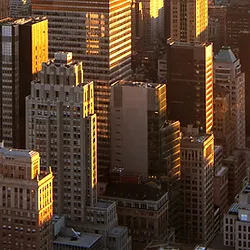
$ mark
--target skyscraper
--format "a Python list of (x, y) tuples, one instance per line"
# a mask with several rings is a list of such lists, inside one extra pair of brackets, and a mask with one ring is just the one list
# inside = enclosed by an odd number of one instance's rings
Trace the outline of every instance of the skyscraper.
[(192, 0), (186, 1), (172, 0), (170, 3), (171, 23), (170, 21), (171, 33), (171, 37), (174, 41), (183, 42), (208, 42), (208, 0)]
[(101, 0), (97, 2), (88, 0), (88, 1), (71, 0), (64, 2), (57, 0), (52, 1), (40, 0), (34, 0), (32, 3), (32, 14), (37, 15), (46, 15), (49, 20), (49, 37), (50, 57), (54, 52), (61, 51), (72, 51), (75, 59), (83, 62), (85, 80), (94, 80), (95, 88), (95, 101), (98, 123), (97, 132), (98, 130), (98, 166), (100, 175), (105, 174), (110, 166), (110, 142), (109, 119), (108, 115), (109, 111), (110, 85), (117, 80), (130, 78), (131, 69), (131, 5), (130, 0)]
[(240, 60), (236, 58), (232, 51), (229, 47), (222, 47), (222, 48), (215, 57), (214, 66), (214, 78), (215, 84), (225, 88), (229, 93), (229, 103), (230, 117), (232, 124), (232, 128), (235, 134), (235, 147), (240, 149), (245, 148), (246, 138), (245, 115), (245, 74), (241, 71), (241, 67)]
[(214, 214), (213, 195), (214, 156), (214, 139), (213, 135), (206, 134), (208, 135), (202, 135), (184, 136), (181, 140), (181, 176), (183, 200), (184, 205), (181, 220), (181, 237), (184, 242), (196, 244), (199, 243), (206, 245), (211, 239), (213, 235)]
[(31, 85), (31, 95), (26, 98), (26, 144), (27, 148), (34, 148), (41, 152), (42, 161), (41, 162), (42, 168), (51, 165), (55, 175), (54, 186), (54, 205), (56, 214), (64, 214), (69, 221), (83, 222), (85, 219), (85, 206), (93, 206), (96, 202), (97, 169), (96, 146), (97, 141), (96, 124), (96, 116), (94, 113), (94, 89), (93, 82), (83, 84), (83, 77), (82, 62), (72, 62), (72, 53), (66, 53), (60, 52), (55, 54), (55, 59), (43, 64), (38, 80), (33, 81)]
[(0, 3), (0, 18), (3, 18), (8, 17), (9, 11), (9, 7), (8, 5), (9, 1), (7, 0), (2, 0)]
[(168, 45), (167, 60), (167, 103), (169, 119), (172, 120), (179, 120), (182, 128), (190, 124), (194, 125), (200, 128), (201, 131), (208, 133), (211, 131), (213, 124), (213, 53), (212, 44), (208, 43), (200, 44), (177, 43), (173, 42)]
[(0, 139), (5, 141), (6, 147), (25, 148), (25, 126), (24, 122), (25, 118), (25, 98), (30, 92), (30, 83), (40, 69), (42, 62), (47, 60), (48, 56), (48, 20), (45, 18), (37, 18), (17, 19), (8, 18), (0, 20), (1, 40), (0, 47), (2, 52), (0, 56), (0, 91)]
[(40, 157), (38, 152), (34, 151), (4, 148), (3, 143), (0, 146), (0, 172), (1, 176), (0, 191), (0, 218), (0, 241), (1, 249), (31, 249), (48, 250), (52, 249), (52, 238), (53, 230), (52, 226), (53, 206), (53, 175), (51, 171), (40, 171)]

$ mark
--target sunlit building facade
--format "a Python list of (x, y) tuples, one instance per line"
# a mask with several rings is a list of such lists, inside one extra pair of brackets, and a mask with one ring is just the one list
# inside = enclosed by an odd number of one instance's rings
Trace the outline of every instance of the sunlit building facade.
[(181, 140), (181, 171), (183, 211), (181, 218), (181, 232), (182, 241), (188, 243), (197, 243), (206, 245), (211, 239), (213, 235), (214, 214), (213, 195), (214, 156), (214, 139), (213, 135), (204, 135), (184, 136)]
[(47, 15), (49, 22), (49, 37), (50, 57), (57, 51), (72, 51), (75, 59), (83, 62), (85, 80), (94, 80), (95, 88), (95, 101), (98, 123), (98, 172), (100, 175), (105, 174), (110, 166), (110, 136), (109, 119), (108, 115), (109, 111), (110, 85), (117, 80), (129, 78), (131, 73), (131, 0), (114, 0), (86, 1), (70, 0), (66, 2), (59, 0), (51, 2), (44, 0), (34, 0), (32, 3), (32, 15)]
[(171, 22), (170, 20), (171, 28), (171, 37), (174, 41), (183, 42), (208, 42), (208, 0), (192, 0), (186, 1), (172, 0), (170, 3), (170, 8)]
[(72, 62), (72, 53), (57, 52), (54, 59), (43, 64), (38, 79), (31, 83), (31, 95), (26, 98), (26, 148), (34, 148), (41, 153), (41, 166), (44, 167), (51, 165), (55, 176), (54, 183), (54, 201), (55, 213), (61, 215), (65, 215), (68, 221), (84, 222), (85, 218), (85, 206), (94, 206), (97, 198), (96, 190), (97, 180), (97, 148), (96, 116), (94, 113), (94, 87), (93, 82), (83, 83), (83, 75), (82, 62)]
[(25, 98), (30, 92), (30, 81), (35, 78), (36, 74), (41, 68), (41, 63), (48, 60), (48, 20), (45, 18), (25, 18), (20, 19), (10, 18), (5, 18), (0, 21), (1, 39), (0, 48), (2, 52), (0, 56), (1, 65), (0, 66), (0, 120), (0, 140), (4, 140), (7, 147), (20, 148), (25, 148), (25, 126), (24, 122), (25, 118)]
[(190, 124), (194, 125), (199, 128), (201, 132), (210, 133), (213, 125), (213, 51), (211, 43), (197, 44), (196, 45), (187, 43), (170, 42), (168, 46), (167, 59), (167, 96), (168, 118), (172, 120), (179, 120), (182, 128)]
[(1, 249), (5, 250), (10, 249), (23, 249), (46, 250), (52, 250), (52, 240), (53, 230), (52, 226), (53, 206), (53, 175), (50, 168), (49, 171), (40, 171), (40, 157), (38, 152), (34, 151), (4, 148), (3, 142), (0, 148), (0, 172), (1, 176), (0, 191), (0, 219), (0, 241)]

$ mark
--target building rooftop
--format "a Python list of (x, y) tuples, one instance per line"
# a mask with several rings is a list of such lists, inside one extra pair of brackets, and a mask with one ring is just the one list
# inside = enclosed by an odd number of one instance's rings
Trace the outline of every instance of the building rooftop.
[(240, 204), (238, 203), (233, 203), (229, 209), (228, 212), (228, 214), (237, 215), (238, 213), (239, 207), (240, 209)]
[(167, 193), (163, 191), (144, 184), (121, 183), (120, 183), (110, 183), (107, 187), (105, 192), (102, 196), (120, 198), (138, 200), (147, 200), (156, 201), (166, 194)]
[(53, 244), (59, 244), (67, 246), (73, 246), (78, 247), (89, 248), (99, 240), (102, 236), (103, 235), (97, 234), (81, 233), (78, 237), (62, 236), (57, 237), (53, 242)]
[(26, 24), (25, 25), (37, 23), (43, 20), (45, 20), (48, 18), (44, 17), (37, 17), (21, 18), (12, 18), (8, 17), (8, 18), (1, 19), (0, 21), (0, 25), (22, 25)]
[(193, 136), (183, 136), (181, 139), (182, 142), (186, 142), (195, 143), (202, 144), (212, 135), (206, 134), (205, 135), (201, 135), (197, 136), (199, 135), (195, 136), (197, 135)]
[(215, 57), (215, 61), (218, 62), (233, 63), (237, 60), (234, 54), (229, 46), (223, 46)]
[(106, 208), (104, 209), (108, 208), (114, 204), (114, 202), (102, 200), (98, 200), (95, 205), (96, 208)]
[(10, 157), (16, 157), (14, 156), (21, 157), (32, 157), (38, 154), (40, 154), (36, 151), (30, 150), (19, 149), (15, 149), (5, 148), (3, 143), (0, 143), (0, 154), (3, 154)]
[(246, 194), (250, 193), (250, 184), (247, 184), (242, 191), (243, 194)]
[(215, 176), (218, 177), (222, 176), (226, 171), (227, 173), (228, 168), (227, 170), (227, 167), (222, 166), (218, 166), (217, 170), (216, 168)]
[(157, 88), (162, 86), (165, 84), (157, 83), (151, 83), (145, 82), (129, 81), (120, 80), (116, 82), (111, 86), (121, 85), (120, 86), (140, 87), (147, 88)]
[(116, 227), (115, 227), (109, 232), (109, 236), (113, 236), (116, 237), (121, 235), (127, 231), (127, 228), (126, 227), (118, 226)]

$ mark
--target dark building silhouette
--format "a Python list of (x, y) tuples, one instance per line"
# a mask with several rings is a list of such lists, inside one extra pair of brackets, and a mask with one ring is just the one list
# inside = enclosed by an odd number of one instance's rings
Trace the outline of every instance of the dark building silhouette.
[(240, 34), (239, 45), (239, 57), (241, 62), (241, 66), (242, 72), (246, 73), (245, 74), (245, 105), (246, 125), (246, 134), (247, 146), (249, 146), (248, 138), (250, 137), (250, 45), (250, 29), (249, 31), (245, 31)]
[(182, 128), (190, 124), (194, 125), (199, 127), (201, 131), (209, 133), (211, 131), (213, 124), (213, 65), (212, 44), (208, 43), (201, 44), (173, 43), (169, 43), (167, 51), (167, 95), (168, 119), (173, 120), (179, 120)]
[(250, 9), (250, 2), (247, 0), (233, 0), (227, 10), (227, 38), (226, 36), (227, 45), (231, 46), (232, 49), (237, 51), (239, 47), (239, 41), (240, 35), (242, 31), (249, 31), (250, 29), (250, 17), (249, 13)]

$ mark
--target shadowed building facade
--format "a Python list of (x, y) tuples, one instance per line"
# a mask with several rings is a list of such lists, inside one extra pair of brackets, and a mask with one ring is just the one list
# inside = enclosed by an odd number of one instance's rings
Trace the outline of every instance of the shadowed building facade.
[(202, 131), (208, 133), (211, 131), (213, 124), (213, 55), (212, 44), (209, 43), (193, 45), (195, 44), (169, 42), (168, 46), (167, 59), (167, 96), (168, 118), (171, 120), (179, 120), (181, 127), (186, 127), (190, 124), (197, 126)]

